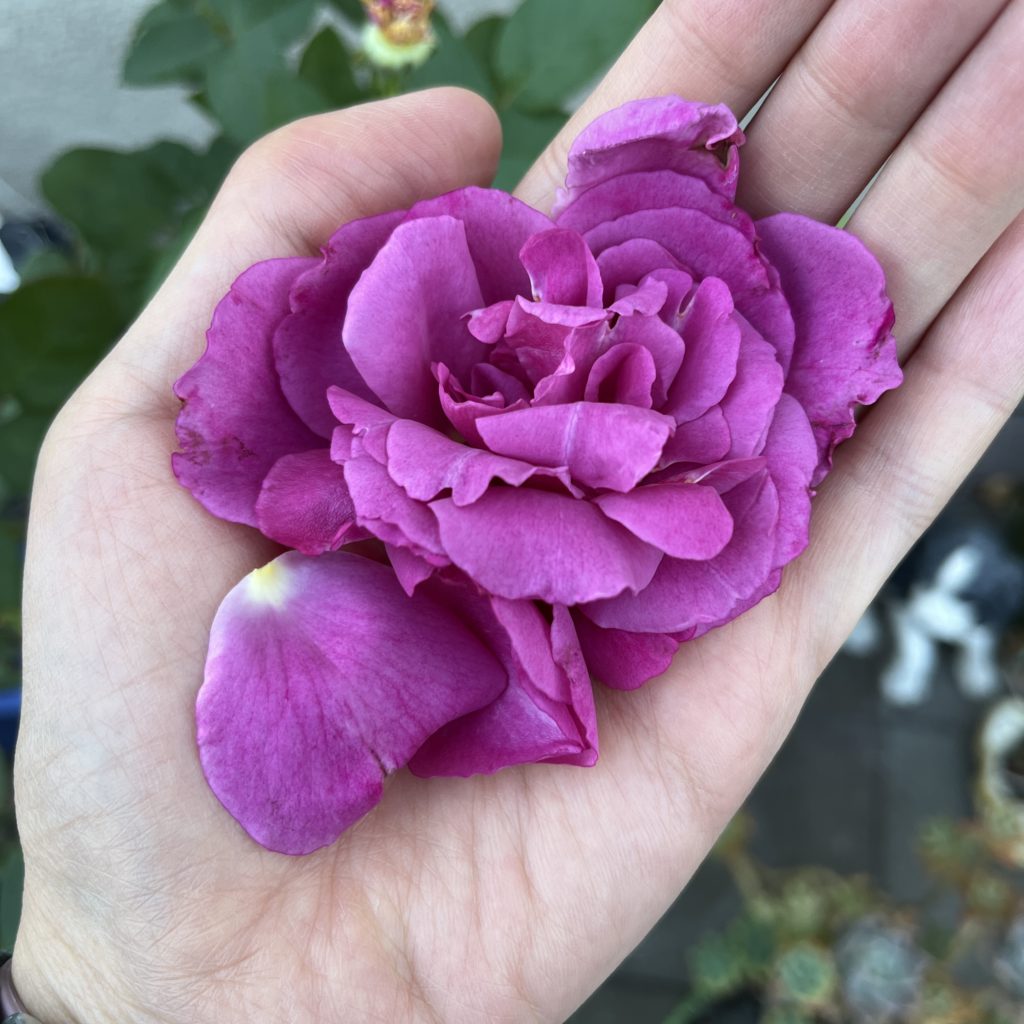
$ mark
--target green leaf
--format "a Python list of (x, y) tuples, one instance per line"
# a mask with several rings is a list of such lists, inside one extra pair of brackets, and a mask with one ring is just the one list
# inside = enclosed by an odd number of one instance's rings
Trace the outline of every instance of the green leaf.
[(288, 70), (273, 24), (266, 22), (247, 31), (237, 39), (235, 45), (213, 59), (208, 69), (206, 94), (211, 110), (231, 140), (243, 145), (292, 120), (327, 109), (327, 102), (315, 87)]
[(493, 16), (477, 22), (470, 27), (464, 37), (465, 44), (490, 75), (493, 69), (497, 44), (498, 39), (507, 19), (501, 16)]
[(200, 79), (202, 63), (224, 46), (224, 40), (208, 21), (193, 11), (179, 9), (177, 5), (161, 4), (150, 13), (163, 12), (159, 19), (144, 19), (128, 52), (123, 69), (123, 77), (126, 84), (144, 86), (179, 80), (190, 84)]
[(472, 48), (466, 44), (466, 40), (455, 35), (442, 17), (436, 13), (431, 21), (437, 38), (437, 47), (425, 63), (413, 69), (406, 78), (405, 89), (412, 90), (447, 85), (467, 88), (493, 100), (495, 93), (494, 87), (486, 69)]
[(67, 277), (37, 280), (19, 289), (0, 305), (0, 389), (17, 399), (24, 413), (47, 416), (54, 413), (119, 335), (125, 324), (109, 287), (97, 278)]
[(503, 150), (498, 172), (494, 186), (509, 191), (513, 190), (546, 146), (559, 132), (567, 120), (566, 115), (556, 114), (541, 116), (529, 116), (515, 109), (509, 109), (500, 114), (503, 133)]
[(13, 949), (21, 914), (22, 894), (24, 883), (24, 866), (21, 849), (16, 843), (11, 843), (0, 865), (0, 946), (8, 950)]
[(574, 93), (585, 85), (613, 61), (656, 7), (656, 0), (592, 0), (583, 12), (579, 0), (526, 0), (507, 21), (499, 37), (496, 54), (497, 70), (503, 85), (502, 106), (517, 105), (528, 112), (560, 110)]
[(2, 520), (0, 524), (0, 609), (15, 609), (20, 605), (21, 595), (21, 578), (24, 553), (24, 523)]
[(330, 26), (325, 26), (310, 42), (303, 54), (299, 67), (299, 77), (318, 90), (328, 103), (338, 108), (347, 106), (361, 98), (361, 92), (353, 76), (348, 51), (337, 33)]
[(365, 12), (359, 0), (330, 0), (331, 5), (351, 21), (357, 24), (367, 21)]
[(221, 18), (229, 33), (236, 41), (251, 30), (258, 28), (267, 32), (282, 49), (303, 34), (309, 23), (316, 5), (314, 0), (205, 0), (205, 4)]
[(50, 415), (22, 412), (7, 422), (0, 423), (0, 500), (6, 500), (13, 496), (27, 496), (31, 486), (37, 454), (50, 421)]

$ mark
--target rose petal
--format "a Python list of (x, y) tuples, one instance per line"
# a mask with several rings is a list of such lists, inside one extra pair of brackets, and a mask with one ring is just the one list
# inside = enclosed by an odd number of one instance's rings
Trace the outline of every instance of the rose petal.
[(478, 420), (477, 428), (488, 448), (497, 453), (539, 465), (568, 467), (573, 479), (587, 486), (626, 491), (631, 489), (654, 468), (675, 426), (670, 419), (652, 410), (625, 405), (578, 402), (564, 405), (537, 406)]
[(491, 598), (473, 620), (477, 628), (500, 657), (509, 677), (509, 685), (497, 701), (445, 726), (427, 740), (408, 764), (416, 776), (465, 776), (493, 772), (511, 765), (541, 762), (593, 765), (597, 758), (596, 719), (592, 688), (567, 610), (556, 605), (550, 627), (532, 603)]
[(778, 363), (774, 348), (763, 339), (741, 318), (739, 322), (741, 330), (741, 342), (735, 377), (720, 407), (728, 425), (731, 437), (730, 458), (742, 458), (760, 454), (774, 410), (782, 393), (784, 373)]
[(807, 547), (812, 494), (810, 484), (818, 464), (818, 451), (814, 435), (806, 414), (796, 399), (783, 393), (776, 408), (763, 451), (770, 472), (779, 494), (780, 512), (774, 559), (775, 566), (783, 566), (799, 555)]
[(819, 482), (829, 471), (834, 447), (854, 433), (854, 405), (874, 403), (883, 392), (899, 385), (902, 377), (891, 329), (894, 321), (892, 305), (885, 292), (884, 274), (875, 257), (851, 234), (794, 214), (782, 214), (757, 222), (762, 251), (778, 271), (796, 322), (798, 339), (785, 390), (796, 397), (808, 414), (818, 443), (819, 461), (813, 483)]
[[(597, 264), (604, 283), (606, 299), (612, 301), (619, 287), (625, 284), (638, 284), (653, 272), (669, 268), (685, 273), (676, 259), (662, 244), (642, 237), (631, 237), (620, 243), (607, 246), (597, 256)], [(687, 275), (686, 292), (692, 285), (692, 279)]]
[(449, 499), (436, 500), (430, 506), (437, 518), (444, 550), (450, 559), (489, 593), (514, 600), (531, 599), (568, 606), (646, 587), (661, 559), (661, 553), (603, 515), (594, 504), (553, 493), (530, 489), (494, 488), (473, 505), (459, 508)]
[(566, 189), (559, 191), (554, 208), (555, 219), (559, 219), (582, 192), (606, 180), (632, 172), (650, 170), (673, 170), (700, 178), (717, 192), (730, 199), (734, 198), (738, 171), (738, 147), (744, 138), (732, 113), (725, 105), (710, 106), (689, 102), (674, 95), (629, 102), (597, 118), (578, 135), (569, 151)]
[(641, 486), (627, 494), (604, 494), (593, 499), (606, 516), (620, 523), (636, 536), (673, 558), (706, 560), (715, 557), (730, 540), (733, 532), (733, 519), (715, 488), (687, 483), (661, 483)]
[(351, 292), (343, 333), (344, 343), (359, 373), (385, 406), (396, 415), (434, 424), (442, 421), (431, 365), (442, 360), (456, 375), (465, 372), (487, 351), (468, 331), (463, 315), (484, 305), (462, 222), (448, 217), (411, 220), (397, 227)]
[(523, 246), (519, 257), (529, 276), (533, 298), (542, 302), (569, 306), (602, 307), (603, 287), (595, 259), (580, 235), (573, 231), (554, 228), (531, 236)]
[(171, 456), (175, 476), (205, 508), (220, 518), (257, 526), (255, 507), (264, 476), (281, 456), (318, 447), (322, 442), (295, 414), (281, 391), (273, 363), (271, 340), (279, 321), (287, 315), (289, 290), (297, 277), (317, 261), (297, 258), (264, 261), (241, 274), (214, 312), (204, 354), (174, 385), (174, 394), (185, 403), (176, 420), (176, 432), (181, 451)]
[(652, 405), (652, 391), (657, 375), (654, 358), (648, 348), (641, 344), (619, 343), (610, 348), (596, 360), (588, 375), (584, 397), (587, 402), (616, 403), (649, 409)]
[(327, 388), (336, 385), (372, 401), (375, 397), (358, 372), (342, 342), (342, 330), (349, 294), (364, 270), (404, 216), (402, 210), (350, 222), (336, 231), (324, 248), (322, 262), (298, 276), (290, 292), (290, 314), (282, 320), (273, 337), (274, 361), (285, 396), (300, 418), (315, 432), (326, 438), (332, 435), (334, 420), (326, 401)]
[(310, 555), (315, 555), (338, 548), (344, 540), (355, 539), (352, 535), (355, 528), (354, 511), (342, 468), (334, 463), (327, 447), (284, 456), (276, 462), (264, 480), (255, 510), (259, 529), (269, 538)]
[(677, 426), (674, 435), (666, 442), (659, 465), (667, 468), (681, 462), (704, 464), (714, 463), (726, 457), (732, 444), (730, 431), (721, 408), (716, 406), (695, 420)]
[(639, 314), (645, 316), (654, 316), (661, 311), (668, 297), (669, 290), (665, 282), (653, 278), (648, 275), (639, 286), (624, 283), (617, 288), (615, 301), (609, 308), (611, 312), (623, 317)]
[(670, 635), (639, 633), (600, 628), (583, 614), (577, 614), (574, 619), (581, 648), (591, 673), (605, 685), (619, 690), (632, 690), (666, 672), (680, 643)]
[(795, 330), (788, 302), (780, 287), (777, 274), (759, 255), (755, 245), (740, 229), (692, 209), (675, 208), (632, 213), (598, 226), (585, 234), (586, 241), (598, 256), (598, 264), (603, 250), (632, 238), (642, 237), (657, 242), (669, 251), (697, 279), (718, 277), (728, 285), (737, 310), (744, 315), (763, 337), (773, 345), (784, 368), (788, 367), (793, 348)]
[(657, 371), (651, 390), (654, 404), (659, 410), (668, 414), (670, 410), (663, 408), (666, 398), (683, 362), (685, 349), (683, 340), (677, 331), (655, 316), (632, 315), (619, 320), (609, 337), (610, 353), (619, 345), (641, 345), (651, 353)]
[(344, 466), (345, 479), (355, 510), (357, 523), (384, 542), (396, 546), (411, 548), (416, 555), (438, 557), (443, 562), (444, 550), (442, 546), (436, 520), (425, 505), (412, 499), (389, 475), (385, 467), (368, 455), (349, 459)]
[(495, 700), (506, 686), (506, 674), (494, 655), (453, 613), (425, 596), (404, 594), (389, 568), (351, 554), (335, 553), (311, 559), (290, 551), (242, 580), (224, 600), (213, 623), (204, 683), (197, 699), (198, 742), (204, 772), (216, 796), (254, 839), (271, 849), (290, 854), (307, 853), (332, 842), (381, 799), (383, 779), (407, 762), (427, 737), (449, 721)]
[(530, 293), (529, 278), (519, 259), (519, 253), (528, 238), (555, 226), (547, 216), (501, 190), (467, 187), (415, 204), (408, 213), (407, 220), (449, 216), (461, 221), (483, 297), (483, 305)]
[(413, 499), (429, 502), (445, 489), (450, 489), (453, 502), (460, 506), (476, 502), (496, 478), (516, 488), (533, 477), (544, 476), (560, 481), (567, 491), (578, 496), (579, 492), (572, 486), (568, 470), (563, 467), (541, 467), (461, 444), (420, 423), (408, 420), (399, 420), (388, 431), (386, 447), (388, 473)]
[(665, 558), (648, 586), (638, 594), (625, 594), (609, 600), (587, 605), (584, 613), (600, 626), (631, 631), (672, 633), (703, 625), (721, 624), (735, 616), (734, 609), (761, 587), (774, 571), (773, 559), (779, 510), (777, 490), (767, 472), (763, 471), (723, 495), (723, 501), (734, 521), (733, 537), (720, 554), (706, 561)]

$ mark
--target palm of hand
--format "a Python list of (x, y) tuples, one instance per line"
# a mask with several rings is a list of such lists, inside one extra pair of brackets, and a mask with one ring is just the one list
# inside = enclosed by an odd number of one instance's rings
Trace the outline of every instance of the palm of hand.
[[(817, 501), (811, 550), (789, 572), (780, 593), (731, 625), (683, 648), (666, 678), (635, 694), (600, 693), (602, 759), (594, 769), (525, 768), (464, 781), (393, 778), (381, 807), (330, 848), (298, 861), (267, 852), (250, 842), (209, 793), (195, 757), (193, 707), (214, 609), (239, 576), (274, 554), (252, 531), (213, 520), (176, 484), (168, 470), (175, 410), (169, 383), (195, 359), (212, 305), (237, 273), (255, 259), (307, 251), (339, 222), (490, 177), (497, 145), (493, 116), (477, 100), (448, 91), (393, 101), (386, 126), (372, 107), (314, 119), (280, 133), (243, 158), (182, 263), (128, 335), (62, 414), (47, 441), (33, 501), (26, 597), (26, 700), (16, 784), (29, 873), (16, 972), (24, 997), (43, 1019), (139, 1020), (242, 1020), (256, 1014), (314, 1020), (553, 1020), (562, 1018), (640, 937), (685, 882), (780, 743), (811, 683), (893, 564), (940, 506), (1021, 396), (1024, 361), (1012, 329), (1021, 319), (1021, 224), (1006, 230), (1021, 206), (1018, 151), (983, 196), (934, 188), (924, 204), (913, 183), (952, 134), (944, 126), (966, 101), (1021, 99), (1024, 82), (1010, 67), (972, 75), (969, 60), (895, 157), (853, 224), (890, 270), (905, 355), (931, 330), (908, 369), (908, 383), (870, 416)], [(859, 168), (824, 197), (818, 184), (841, 140), (834, 120), (805, 129), (820, 166), (795, 171), (774, 128), (807, 113), (783, 81), (751, 135), (748, 204), (761, 212), (783, 205), (833, 219), (902, 134), (860, 132)], [(677, 47), (700, 4), (666, 4), (591, 100), (580, 119), (636, 94), (673, 91), (743, 107), (758, 93), (699, 63), (683, 76)], [(762, 0), (744, 7), (751, 61), (784, 61), (825, 4), (791, 4), (785, 31)], [(565, 149), (558, 142), (523, 184), (523, 197), (543, 205)], [(1021, 6), (1014, 6), (978, 47), (988, 61), (1022, 37)], [(934, 223), (961, 214), (966, 197), (973, 213), (938, 263), (916, 258), (934, 250)], [(954, 30), (970, 42), (1001, 3), (942, 28), (947, 63)], [(930, 96), (923, 64), (899, 114), (909, 124)], [(795, 81), (815, 59), (806, 46), (786, 74)], [(929, 5), (913, 2), (894, 18), (911, 27)], [(867, 75), (849, 108), (871, 108)], [(840, 3), (816, 35), (839, 32)], [(362, 163), (331, 167), (338, 152), (357, 153)], [(984, 167), (967, 139), (958, 153)], [(960, 282), (1003, 234), (966, 286)]]

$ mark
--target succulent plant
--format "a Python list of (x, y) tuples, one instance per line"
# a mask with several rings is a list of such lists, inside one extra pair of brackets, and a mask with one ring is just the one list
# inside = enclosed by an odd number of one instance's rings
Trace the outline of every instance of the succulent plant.
[(929, 958), (918, 948), (909, 932), (876, 919), (865, 919), (855, 924), (844, 933), (836, 946), (836, 956), (844, 998), (854, 1020), (872, 1024), (884, 1024), (905, 1020), (922, 993), (924, 975)]
[(826, 949), (808, 942), (802, 942), (786, 950), (775, 964), (773, 986), (775, 995), (781, 1002), (795, 1004), (806, 1010), (825, 1008), (834, 1003), (838, 984), (838, 976), (834, 959)]

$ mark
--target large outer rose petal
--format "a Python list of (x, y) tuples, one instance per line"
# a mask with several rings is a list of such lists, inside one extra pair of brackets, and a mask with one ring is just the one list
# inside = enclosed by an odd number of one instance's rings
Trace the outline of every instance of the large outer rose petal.
[(342, 552), (310, 559), (291, 551), (242, 580), (224, 600), (213, 623), (204, 682), (197, 700), (198, 741), (203, 769), (214, 793), (251, 836), (264, 845), (282, 853), (303, 854), (331, 843), (381, 799), (383, 779), (405, 764), (426, 738), (449, 721), (494, 701), (508, 684), (504, 669), (479, 638), (450, 611), (423, 595), (406, 596), (388, 567)]
[(354, 539), (354, 511), (342, 468), (331, 460), (330, 450), (323, 448), (284, 456), (276, 462), (264, 480), (255, 508), (259, 528), (267, 537), (310, 556), (337, 549), (342, 542)]
[(475, 266), (485, 305), (516, 296), (530, 294), (529, 278), (519, 259), (519, 252), (528, 238), (555, 226), (548, 217), (502, 190), (467, 187), (416, 204), (408, 211), (407, 220), (445, 216), (454, 217), (464, 225), (468, 247)]
[(493, 454), (489, 451), (468, 447), (416, 421), (398, 420), (388, 430), (386, 443), (387, 467), (390, 476), (413, 498), (420, 501), (429, 501), (448, 488), (456, 505), (470, 504), (479, 499), (496, 478), (518, 487), (531, 477), (546, 476), (559, 480), (569, 493), (580, 494), (571, 484), (568, 471), (563, 467), (547, 468)]
[(728, 425), (731, 437), (729, 458), (743, 458), (760, 454), (775, 409), (783, 390), (783, 372), (778, 363), (775, 350), (741, 318), (740, 323), (742, 338), (735, 376), (720, 406)]
[(670, 635), (639, 633), (600, 628), (583, 614), (578, 613), (574, 620), (581, 647), (589, 669), (598, 680), (610, 687), (622, 690), (633, 690), (666, 671), (680, 643)]
[(263, 261), (244, 271), (215, 310), (203, 356), (174, 385), (174, 393), (185, 403), (176, 421), (176, 434), (182, 450), (171, 458), (175, 475), (211, 513), (224, 519), (257, 526), (255, 506), (264, 476), (281, 456), (322, 446), (324, 440), (309, 430), (295, 414), (281, 390), (273, 362), (272, 337), (279, 323), (289, 312), (289, 292), (297, 277), (316, 263), (316, 259), (297, 258)]
[[(556, 220), (576, 197), (587, 189), (613, 177), (633, 172), (651, 170), (674, 170), (700, 178), (717, 192), (730, 199), (734, 199), (738, 172), (738, 147), (744, 140), (733, 113), (723, 105), (711, 106), (689, 102), (674, 95), (630, 102), (608, 112), (591, 123), (576, 138), (569, 152), (566, 189), (559, 191), (554, 210)], [(725, 167), (720, 157), (725, 154)]]
[(326, 399), (327, 389), (334, 384), (373, 401), (375, 397), (359, 374), (342, 342), (342, 328), (349, 294), (363, 272), (404, 215), (400, 210), (351, 222), (339, 228), (324, 247), (322, 262), (296, 278), (290, 294), (291, 314), (283, 319), (273, 337), (274, 360), (284, 394), (295, 411), (312, 430), (326, 438), (330, 437), (335, 424)]
[(732, 518), (722, 499), (713, 487), (684, 483), (665, 483), (644, 485), (627, 494), (605, 494), (594, 498), (595, 502), (608, 517), (620, 523), (636, 536), (659, 549), (672, 558), (705, 560), (715, 557), (729, 541), (733, 532)]
[(531, 489), (494, 488), (474, 504), (460, 508), (447, 498), (430, 504), (438, 520), (443, 548), (450, 559), (488, 592), (511, 600), (532, 599), (570, 606), (629, 590), (635, 592), (648, 585), (663, 555), (603, 515), (594, 504), (557, 494)]
[[(426, 741), (409, 763), (410, 771), (419, 776), (464, 776), (493, 772), (515, 764), (545, 762), (591, 765), (597, 761), (596, 718), (591, 684), (567, 610), (556, 605), (550, 627), (532, 603), (491, 598), (473, 623), (502, 661), (509, 675), (509, 685), (498, 700), (445, 726)], [(458, 606), (465, 616), (465, 604)]]
[(409, 221), (397, 227), (351, 292), (343, 333), (343, 341), (359, 373), (385, 406), (396, 415), (434, 424), (441, 423), (442, 415), (431, 365), (442, 361), (458, 376), (486, 355), (486, 348), (469, 333), (463, 315), (484, 305), (462, 222), (445, 216)]
[(705, 561), (665, 558), (648, 587), (636, 595), (628, 594), (587, 606), (583, 611), (599, 626), (630, 631), (674, 633), (702, 625), (717, 625), (732, 618), (743, 601), (760, 589), (776, 568), (773, 562), (779, 507), (778, 493), (769, 475), (763, 472), (729, 490), (722, 498), (735, 523), (732, 540), (717, 557)]
[(583, 236), (597, 255), (599, 267), (604, 249), (638, 237), (650, 239), (662, 245), (689, 271), (698, 278), (719, 277), (729, 286), (736, 308), (776, 349), (780, 363), (787, 368), (792, 354), (795, 332), (792, 314), (774, 269), (762, 259), (750, 238), (736, 226), (722, 222), (694, 209), (673, 208), (632, 213), (596, 227)]
[(520, 259), (530, 278), (532, 295), (539, 301), (570, 306), (602, 307), (603, 289), (600, 275), (595, 259), (581, 236), (576, 232), (559, 228), (553, 228), (532, 236), (522, 247)]
[(854, 235), (795, 214), (780, 214), (757, 223), (762, 251), (779, 273), (796, 322), (797, 341), (785, 388), (807, 411), (819, 446), (819, 462), (813, 482), (817, 483), (828, 473), (834, 447), (854, 433), (854, 405), (874, 403), (883, 392), (899, 385), (902, 380), (892, 328), (894, 320), (892, 305), (886, 294), (884, 274), (876, 259)]
[(630, 490), (654, 468), (675, 426), (671, 419), (652, 410), (626, 405), (585, 402), (542, 406), (501, 414), (478, 421), (477, 428), (488, 447), (496, 453), (544, 466), (567, 467), (574, 480), (586, 486), (624, 491)]
[(569, 228), (582, 234), (602, 223), (635, 211), (679, 207), (697, 209), (721, 221), (734, 224), (751, 238), (755, 235), (754, 225), (750, 218), (723, 195), (714, 191), (703, 181), (696, 177), (667, 170), (655, 170), (619, 175), (590, 188), (581, 194), (557, 218), (558, 226)]

